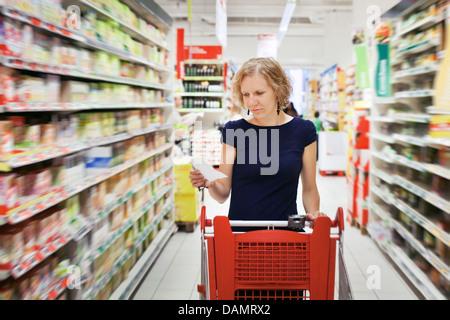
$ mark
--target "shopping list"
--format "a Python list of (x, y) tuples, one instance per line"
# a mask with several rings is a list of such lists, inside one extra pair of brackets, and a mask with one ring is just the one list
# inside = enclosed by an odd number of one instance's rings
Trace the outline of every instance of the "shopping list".
[(209, 181), (213, 181), (219, 179), (225, 178), (228, 177), (224, 174), (214, 169), (212, 165), (206, 160), (202, 158), (195, 158), (192, 160), (192, 164), (194, 168), (194, 169), (199, 170), (205, 178)]

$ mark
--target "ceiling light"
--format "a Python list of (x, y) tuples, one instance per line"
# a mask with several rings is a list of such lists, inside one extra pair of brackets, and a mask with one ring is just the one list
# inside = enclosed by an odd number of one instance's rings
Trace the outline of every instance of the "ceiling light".
[(284, 39), (285, 32), (286, 34), (291, 19), (296, 5), (296, 0), (287, 0), (286, 6), (283, 14), (279, 28), (278, 39), (278, 47), (280, 47), (283, 37)]

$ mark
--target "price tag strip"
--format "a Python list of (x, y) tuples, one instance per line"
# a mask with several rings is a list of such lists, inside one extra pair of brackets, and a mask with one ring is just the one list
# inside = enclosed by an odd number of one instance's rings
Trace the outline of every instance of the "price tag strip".
[[(140, 157), (118, 166), (107, 172), (94, 177), (88, 177), (81, 184), (65, 189), (60, 187), (53, 190), (53, 191), (46, 195), (30, 202), (18, 208), (8, 211), (7, 215), (0, 218), (0, 225), (6, 222), (13, 225), (21, 222), (55, 205), (88, 188), (108, 179), (113, 176), (136, 165), (141, 162), (158, 154), (160, 154), (170, 149), (174, 144), (169, 143)], [(169, 169), (170, 168), (165, 168), (164, 172)]]
[(15, 279), (20, 277), (33, 268), (45, 259), (61, 248), (71, 240), (71, 238), (67, 236), (62, 236), (57, 239), (45, 247), (17, 265), (11, 272), (11, 276)]
[(170, 204), (159, 212), (157, 218), (154, 219), (152, 223), (144, 229), (140, 235), (136, 238), (132, 245), (130, 249), (124, 251), (119, 257), (116, 261), (111, 270), (107, 273), (95, 283), (90, 296), (91, 299), (94, 299), (102, 289), (124, 264), (127, 260), (131, 258), (135, 250), (150, 233), (155, 229), (172, 207), (172, 204)]
[(60, 75), (70, 76), (80, 78), (108, 82), (148, 88), (153, 88), (163, 90), (174, 90), (171, 86), (159, 83), (142, 80), (139, 80), (127, 77), (93, 74), (88, 74), (92, 71), (74, 68), (73, 66), (57, 65), (24, 59), (19, 57), (13, 57), (4, 55), (1, 56), (2, 64), (8, 67), (15, 69), (25, 70), (39, 72), (50, 73)]

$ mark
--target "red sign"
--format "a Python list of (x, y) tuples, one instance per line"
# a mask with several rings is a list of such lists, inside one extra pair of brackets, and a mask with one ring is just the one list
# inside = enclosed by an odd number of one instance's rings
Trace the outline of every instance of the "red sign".
[(221, 60), (223, 59), (222, 50), (222, 46), (185, 46), (184, 49), (184, 58), (187, 60), (192, 60), (190, 59), (197, 60)]

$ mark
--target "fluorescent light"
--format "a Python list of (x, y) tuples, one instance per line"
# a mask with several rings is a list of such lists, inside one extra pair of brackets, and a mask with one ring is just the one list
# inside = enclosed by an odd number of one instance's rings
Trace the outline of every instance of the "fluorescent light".
[(285, 33), (286, 33), (296, 5), (296, 0), (288, 0), (283, 14), (279, 28), (278, 39), (278, 47), (280, 47), (282, 40), (284, 37)]

